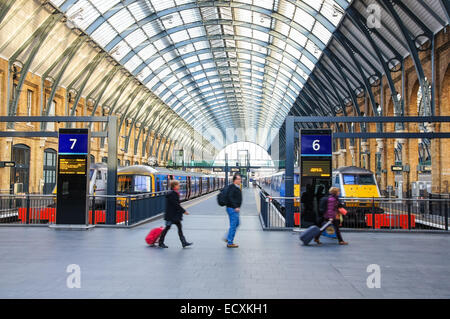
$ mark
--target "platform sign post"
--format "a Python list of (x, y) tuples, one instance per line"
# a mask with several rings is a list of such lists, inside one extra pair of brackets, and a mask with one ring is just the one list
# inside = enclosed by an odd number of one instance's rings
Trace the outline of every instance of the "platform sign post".
[[(328, 129), (302, 129), (300, 132), (300, 145), (299, 178), (298, 184), (299, 189), (295, 195), (300, 196), (300, 200), (299, 210), (295, 212), (295, 218), (296, 226), (303, 226), (307, 227), (313, 224), (315, 224), (319, 215), (317, 203), (321, 196), (326, 196), (332, 184), (332, 131)], [(303, 196), (303, 203), (301, 200)]]
[(90, 129), (77, 129), (59, 128), (58, 147), (57, 176), (57, 190), (56, 225), (88, 225), (88, 220), (87, 216), (88, 208), (88, 196), (90, 157)]

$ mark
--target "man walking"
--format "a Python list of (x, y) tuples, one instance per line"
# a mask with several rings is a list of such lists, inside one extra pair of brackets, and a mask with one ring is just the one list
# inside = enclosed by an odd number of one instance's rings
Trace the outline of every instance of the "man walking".
[(227, 193), (227, 199), (226, 210), (229, 217), (230, 226), (227, 238), (227, 248), (236, 248), (239, 246), (234, 243), (234, 239), (236, 230), (240, 223), (239, 213), (242, 202), (242, 192), (240, 187), (242, 179), (240, 174), (236, 173), (233, 177), (233, 183), (228, 186)]

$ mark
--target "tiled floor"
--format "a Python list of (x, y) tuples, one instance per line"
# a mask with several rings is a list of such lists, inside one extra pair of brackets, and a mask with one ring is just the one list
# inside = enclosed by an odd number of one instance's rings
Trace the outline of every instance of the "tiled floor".
[[(176, 227), (168, 233), (166, 242), (170, 249), (149, 248), (143, 240), (150, 228), (163, 225), (161, 219), (132, 229), (116, 229), (96, 228), (90, 231), (57, 231), (46, 228), (0, 227), (0, 298), (450, 298), (450, 236), (443, 234), (363, 233), (344, 233), (344, 238), (350, 242), (350, 246), (338, 246), (334, 240), (324, 238), (322, 247), (300, 245), (297, 233), (286, 231), (262, 232), (257, 212), (253, 189), (244, 191), (245, 200), (242, 209), (241, 226), (238, 231), (236, 240), (241, 246), (237, 249), (227, 249), (222, 239), (228, 226), (228, 220), (224, 208), (217, 206), (215, 194), (200, 202), (185, 204), (191, 215), (185, 217), (183, 224), (187, 239), (194, 242), (193, 247), (182, 249), (177, 237)], [(366, 267), (371, 264), (378, 264), (381, 270), (381, 288), (368, 288), (366, 282), (369, 275)], [(69, 276), (65, 269), (72, 263), (80, 266), (81, 288), (68, 288), (66, 283)]]

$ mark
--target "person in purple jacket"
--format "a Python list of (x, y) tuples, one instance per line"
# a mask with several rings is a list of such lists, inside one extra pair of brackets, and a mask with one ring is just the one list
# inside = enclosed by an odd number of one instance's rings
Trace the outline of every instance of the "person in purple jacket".
[[(336, 235), (340, 245), (347, 245), (348, 243), (343, 240), (339, 227), (340, 223), (340, 219), (337, 217), (338, 209), (341, 205), (339, 199), (340, 192), (339, 188), (335, 187), (331, 187), (329, 191), (330, 196), (328, 198), (327, 209), (323, 217), (325, 222), (328, 220), (332, 222)], [(317, 244), (321, 244), (320, 240), (319, 240), (321, 233), (313, 239)]]

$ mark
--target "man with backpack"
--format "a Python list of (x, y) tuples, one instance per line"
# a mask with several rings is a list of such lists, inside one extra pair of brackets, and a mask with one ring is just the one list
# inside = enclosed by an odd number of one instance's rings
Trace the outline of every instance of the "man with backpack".
[(229, 217), (230, 225), (227, 237), (226, 239), (228, 248), (236, 248), (239, 246), (233, 242), (235, 235), (237, 229), (240, 223), (239, 213), (242, 202), (242, 192), (240, 186), (242, 179), (239, 173), (235, 173), (233, 177), (233, 183), (224, 188), (218, 196), (218, 201), (220, 206), (226, 206), (226, 210)]

